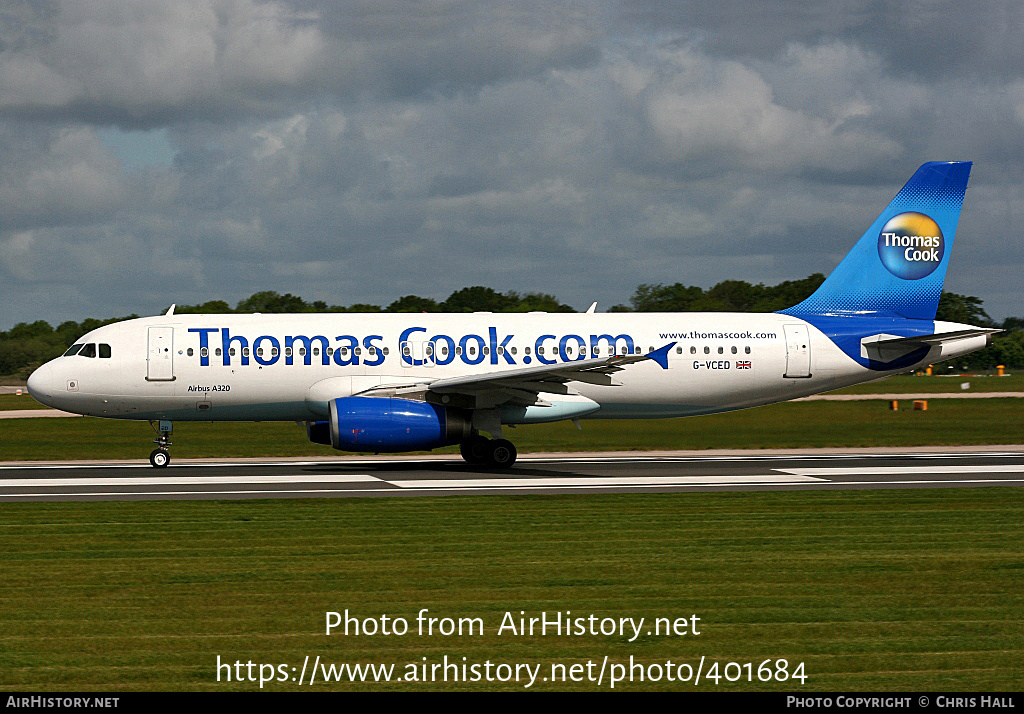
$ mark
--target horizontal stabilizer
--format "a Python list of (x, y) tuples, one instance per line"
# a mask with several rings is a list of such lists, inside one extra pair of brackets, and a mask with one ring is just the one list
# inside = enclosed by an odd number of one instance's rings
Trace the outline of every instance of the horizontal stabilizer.
[(920, 346), (927, 345), (938, 345), (975, 337), (980, 337), (1000, 332), (1003, 330), (992, 328), (977, 328), (936, 334), (879, 340), (876, 344), (890, 346), (901, 344)]
[(907, 337), (900, 337), (884, 334), (872, 335), (861, 340), (861, 357), (883, 362), (891, 362), (910, 353), (923, 348), (937, 347), (970, 339), (989, 336), (1002, 330), (992, 328), (974, 328), (962, 330), (924, 335), (918, 335)]

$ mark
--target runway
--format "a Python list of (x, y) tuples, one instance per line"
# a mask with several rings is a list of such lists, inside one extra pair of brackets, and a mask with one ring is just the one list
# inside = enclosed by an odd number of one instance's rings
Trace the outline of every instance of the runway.
[(147, 463), (107, 465), (99, 464), (20, 465), (0, 466), (0, 502), (40, 501), (305, 498), (344, 497), (407, 497), (503, 494), (568, 494), (721, 491), (979, 487), (1024, 485), (1024, 451), (980, 451), (972, 452), (845, 454), (771, 454), (695, 456), (610, 456), (595, 454), (521, 457), (512, 470), (497, 472), (470, 466), (457, 457), (434, 458), (227, 462), (174, 464), (163, 470), (152, 469)]

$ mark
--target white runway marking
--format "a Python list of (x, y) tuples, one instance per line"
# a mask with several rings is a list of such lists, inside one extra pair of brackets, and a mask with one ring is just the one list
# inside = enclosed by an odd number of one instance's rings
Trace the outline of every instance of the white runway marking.
[(228, 495), (270, 495), (281, 496), (291, 494), (329, 494), (393, 492), (397, 489), (285, 489), (263, 490), (255, 489), (247, 490), (185, 491), (120, 491), (98, 492), (46, 492), (17, 494), (1, 493), (2, 499), (19, 498), (50, 497), (111, 497), (134, 496), (205, 496)]
[[(265, 489), (198, 491), (134, 491), (76, 492), (0, 493), (0, 498), (7, 499), (26, 498), (109, 497), (139, 496), (143, 497), (164, 496), (187, 496), (270, 495), (279, 497), (289, 495), (342, 494), (392, 494), (417, 490), (428, 492), (454, 493), (463, 492), (471, 493), (513, 491), (541, 491), (560, 492), (567, 489), (590, 490), (598, 491), (622, 488), (624, 484), (597, 485), (582, 483), (566, 486), (508, 486), (500, 487), (460, 486), (456, 485), (445, 488), (416, 488), (413, 482), (405, 482), (404, 489), (371, 487), (362, 489), (341, 488), (331, 489)], [(680, 488), (727, 487), (731, 485), (775, 486), (797, 488), (843, 487), (877, 485), (908, 485), (931, 484), (946, 486), (989, 483), (1002, 484), (1024, 482), (1024, 479), (988, 479), (840, 482), (811, 479), (798, 481), (771, 483), (731, 483), (721, 480), (708, 483), (644, 484), (630, 486), (634, 491), (670, 487)], [(588, 479), (576, 479), (583, 482)]]
[(135, 485), (202, 485), (225, 484), (324, 483), (380, 482), (382, 480), (369, 475), (341, 474), (339, 475), (299, 475), (225, 476), (185, 476), (77, 478), (0, 479), (0, 487), (8, 488), (13, 487), (112, 486)]
[[(672, 463), (792, 461), (862, 459), (882, 459), (893, 458), (894, 454), (817, 454), (777, 454), (648, 456), (641, 455), (617, 456), (586, 455), (561, 457), (543, 456), (522, 456), (517, 461), (518, 465), (552, 463), (560, 464), (577, 463)], [(344, 467), (403, 465), (437, 465), (463, 462), (457, 454), (445, 459), (425, 458), (391, 459), (329, 459), (294, 461), (284, 460), (251, 461), (247, 462), (227, 460), (197, 463), (186, 459), (172, 462), (170, 469), (182, 468), (290, 467), (319, 466)], [(0, 470), (109, 469), (153, 469), (146, 459), (135, 462), (90, 463), (83, 464), (72, 461), (61, 463), (48, 463), (6, 464), (0, 465)], [(957, 459), (969, 457), (1020, 457), (1020, 452), (914, 452), (898, 454), (900, 458)]]
[[(269, 467), (330, 466), (368, 464), (380, 465), (380, 462), (363, 461), (359, 462), (322, 461), (230, 462), (189, 463), (185, 461), (178, 464), (171, 464), (171, 468), (214, 468), (237, 467)], [(147, 461), (141, 460), (136, 463), (115, 462), (111, 463), (91, 463), (85, 464), (72, 462), (56, 464), (51, 463), (45, 464), (7, 465), (0, 466), (0, 470), (45, 470), (116, 469), (154, 469)]]
[(820, 482), (824, 479), (802, 476), (783, 475), (737, 476), (646, 477), (642, 476), (604, 477), (526, 478), (450, 479), (420, 480), (387, 480), (364, 474), (333, 474), (327, 475), (201, 476), (65, 478), (0, 479), (0, 488), (51, 487), (211, 485), (252, 484), (333, 483), (385, 483), (409, 489), (547, 488), (637, 486), (675, 486), (753, 484), (772, 484)]
[[(295, 461), (255, 460), (179, 464), (179, 468), (153, 470), (146, 462), (107, 465), (63, 463), (58, 465), (0, 466), (0, 470), (27, 469), (27, 478), (0, 478), (0, 500), (91, 498), (217, 498), (331, 496), (418, 496), (506, 494), (515, 492), (544, 494), (623, 491), (634, 492), (674, 490), (850, 488), (979, 485), (1013, 485), (1024, 483), (1024, 469), (1019, 452), (937, 453), (899, 454), (898, 461), (876, 466), (876, 459), (895, 458), (884, 454), (836, 455), (657, 455), (584, 455), (561, 458), (550, 455), (523, 458), (521, 464), (581, 465), (579, 471), (587, 472), (583, 464), (623, 464), (623, 476), (558, 474), (531, 478), (513, 470), (502, 475), (476, 472), (463, 466), (456, 455), (442, 460), (412, 458), (396, 460), (361, 459), (353, 460), (316, 459)], [(764, 474), (738, 474), (700, 468), (700, 463), (759, 462), (763, 464)], [(448, 478), (414, 479), (421, 470), (396, 472), (387, 467), (403, 465), (446, 470), (448, 474), (424, 473)], [(690, 475), (641, 475), (655, 464), (662, 464), (662, 471), (682, 471), (685, 463)], [(991, 459), (987, 465), (964, 465), (948, 461), (977, 455)], [(246, 475), (251, 467), (275, 467), (285, 472), (277, 475), (254, 469), (258, 475)], [(782, 460), (815, 461), (822, 466), (786, 466)], [(215, 467), (236, 469), (232, 475), (206, 475)], [(1011, 457), (1019, 463), (1006, 463), (994, 457)], [(349, 469), (375, 473), (345, 473)], [(860, 461), (841, 465), (846, 458)], [(303, 473), (304, 467), (319, 467)]]
[(607, 486), (656, 486), (660, 487), (675, 486), (753, 484), (777, 484), (819, 482), (824, 480), (806, 476), (757, 475), (753, 476), (663, 476), (584, 477), (544, 478), (508, 478), (413, 480), (391, 480), (387, 482), (406, 489), (464, 489), (524, 487), (529, 488), (561, 488)]
[(839, 468), (814, 467), (804, 468), (779, 468), (774, 470), (793, 475), (830, 477), (865, 475), (903, 475), (926, 474), (960, 474), (983, 473), (1024, 473), (1024, 464), (992, 464), (988, 465), (954, 465), (875, 467), (871, 466)]

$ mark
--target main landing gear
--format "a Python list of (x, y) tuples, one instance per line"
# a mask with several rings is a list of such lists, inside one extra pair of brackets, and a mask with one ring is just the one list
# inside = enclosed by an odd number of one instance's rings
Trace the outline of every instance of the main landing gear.
[(171, 445), (170, 437), (172, 433), (172, 421), (162, 421), (157, 422), (151, 421), (150, 424), (158, 434), (158, 437), (152, 441), (157, 444), (158, 448), (151, 452), (149, 459), (152, 466), (156, 468), (164, 468), (169, 464), (170, 460), (169, 448)]
[(517, 456), (516, 447), (510, 441), (503, 439), (489, 439), (480, 435), (475, 435), (460, 445), (460, 453), (466, 462), (473, 465), (483, 465), (502, 469), (509, 468), (515, 463)]

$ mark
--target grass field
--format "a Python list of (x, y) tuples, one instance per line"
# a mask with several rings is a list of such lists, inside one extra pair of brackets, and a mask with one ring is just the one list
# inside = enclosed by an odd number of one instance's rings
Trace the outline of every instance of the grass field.
[[(936, 376), (932, 377), (900, 375), (877, 381), (861, 384), (835, 391), (834, 394), (915, 393), (923, 394), (941, 392), (1024, 392), (1024, 375), (1014, 374), (1001, 377), (991, 376), (960, 375), (952, 376)], [(969, 383), (969, 389), (961, 390), (961, 383)]]
[(50, 408), (41, 404), (26, 393), (21, 395), (11, 394), (0, 394), (0, 410), (44, 409)]
[[(217, 682), (216, 659), (302, 667), (305, 655), (330, 663), (391, 664), (435, 664), (443, 660), (541, 665), (545, 677), (553, 663), (665, 663), (752, 663), (754, 672), (765, 659), (804, 662), (805, 683), (703, 681), (698, 689), (1021, 691), (1024, 679), (1024, 491), (1014, 488), (979, 489), (229, 501), (0, 504), (0, 690), (222, 690), (259, 688), (255, 683)], [(883, 402), (802, 402), (692, 419), (584, 422), (583, 433), (570, 424), (535, 425), (507, 431), (522, 452), (543, 451), (1020, 443), (1022, 400), (931, 400), (927, 412), (889, 411)], [(66, 458), (145, 459), (153, 433), (145, 423), (78, 418), (0, 420), (0, 460)], [(337, 452), (306, 442), (303, 430), (291, 423), (177, 424), (174, 457), (301, 455), (330, 456)], [(680, 637), (496, 636), (504, 612), (534, 616), (568, 610), (575, 616), (669, 618), (700, 616), (702, 635)], [(347, 609), (361, 617), (406, 617), (413, 625), (421, 607), (438, 617), (483, 619), (482, 636), (325, 637), (324, 612)], [(522, 689), (517, 683), (364, 684), (341, 682), (313, 689)], [(595, 690), (595, 682), (538, 682), (531, 688)], [(621, 683), (620, 689), (690, 689), (693, 683)], [(893, 391), (922, 378), (904, 377), (868, 386)], [(294, 690), (297, 684), (272, 682), (267, 689)]]
[[(901, 411), (892, 412), (882, 401), (786, 403), (719, 415), (681, 419), (649, 420), (584, 420), (582, 433), (569, 422), (525, 426), (505, 431), (522, 453), (546, 451), (895, 446), (1019, 443), (1022, 435), (1024, 401), (1017, 398), (976, 400), (930, 400), (928, 411), (912, 411), (906, 403)], [(62, 459), (145, 459), (152, 448), (153, 431), (147, 423), (88, 418), (0, 420), (0, 461)], [(307, 441), (303, 429), (292, 423), (180, 423), (175, 424), (173, 453), (174, 458), (272, 456), (330, 456), (338, 453)], [(438, 452), (456, 453), (454, 448)]]
[[(391, 663), (436, 663), (446, 654), (457, 661), (540, 664), (545, 675), (552, 662), (622, 661), (661, 662), (754, 662), (779, 658), (805, 663), (806, 683), (720, 683), (718, 689), (1021, 691), (1024, 683), (1024, 503), (1019, 489), (974, 489), (249, 501), (0, 504), (0, 552), (4, 552), (0, 607), (0, 690), (226, 690), (259, 686), (216, 681), (215, 658), (301, 666), (306, 654), (326, 662)], [(496, 636), (504, 611), (531, 616), (568, 610), (577, 616), (700, 618), (700, 636), (626, 638), (618, 636)], [(406, 617), (414, 631), (403, 637), (323, 635), (325, 612), (347, 609), (361, 617)], [(414, 618), (421, 607), (437, 617), (482, 617), (483, 636), (417, 637)], [(522, 688), (514, 684), (339, 684), (314, 689)], [(625, 689), (694, 689), (661, 681), (620, 685)], [(595, 683), (537, 683), (533, 689), (594, 689)], [(266, 688), (292, 690), (298, 685), (273, 683)], [(699, 689), (717, 689), (706, 679)]]

